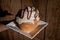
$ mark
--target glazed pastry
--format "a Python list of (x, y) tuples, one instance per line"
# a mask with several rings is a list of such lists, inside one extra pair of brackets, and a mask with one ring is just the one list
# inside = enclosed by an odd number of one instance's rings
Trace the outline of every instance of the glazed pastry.
[(33, 7), (26, 7), (26, 8), (22, 10), (22, 13), (21, 11), (19, 18), (18, 16), (16, 21), (18, 24), (20, 29), (27, 33), (29, 33), (33, 31), (35, 29), (38, 22), (40, 18), (39, 17), (39, 11)]

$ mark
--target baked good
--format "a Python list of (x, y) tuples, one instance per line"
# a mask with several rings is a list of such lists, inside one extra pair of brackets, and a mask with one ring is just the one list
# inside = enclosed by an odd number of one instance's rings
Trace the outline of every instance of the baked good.
[(22, 10), (19, 17), (17, 17), (16, 21), (18, 24), (20, 29), (27, 33), (29, 33), (33, 31), (35, 29), (38, 22), (40, 18), (39, 17), (39, 11), (33, 7), (25, 7), (27, 8), (23, 9)]

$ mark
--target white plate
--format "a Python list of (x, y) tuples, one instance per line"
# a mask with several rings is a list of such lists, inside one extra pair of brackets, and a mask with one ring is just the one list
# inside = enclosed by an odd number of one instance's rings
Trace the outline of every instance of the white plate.
[(6, 25), (7, 27), (19, 33), (24, 35), (29, 38), (32, 39), (40, 32), (49, 24), (45, 22), (40, 20), (37, 24), (37, 28), (33, 31), (30, 33), (26, 33), (18, 28), (15, 24), (14, 22), (11, 22)]

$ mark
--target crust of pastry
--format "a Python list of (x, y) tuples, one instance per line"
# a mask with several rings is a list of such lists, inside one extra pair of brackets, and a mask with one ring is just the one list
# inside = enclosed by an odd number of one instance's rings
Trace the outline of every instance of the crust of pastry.
[(25, 22), (21, 24), (19, 24), (19, 28), (25, 32), (29, 33), (33, 31), (36, 27), (38, 21), (37, 20), (36, 18), (34, 21), (34, 24), (30, 22)]

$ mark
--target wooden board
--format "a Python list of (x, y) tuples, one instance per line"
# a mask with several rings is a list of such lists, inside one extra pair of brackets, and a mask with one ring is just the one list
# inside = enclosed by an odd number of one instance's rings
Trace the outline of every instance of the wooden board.
[(60, 40), (60, 0), (48, 0), (47, 10), (46, 19), (47, 23), (48, 21), (48, 27), (47, 25), (45, 36), (46, 34), (45, 39), (46, 40)]
[(19, 9), (21, 9), (21, 0), (1, 0), (0, 5), (3, 10), (7, 10), (8, 12), (9, 13), (13, 15), (8, 15), (4, 17), (0, 17), (0, 21), (7, 21), (15, 19), (15, 15), (16, 15)]

